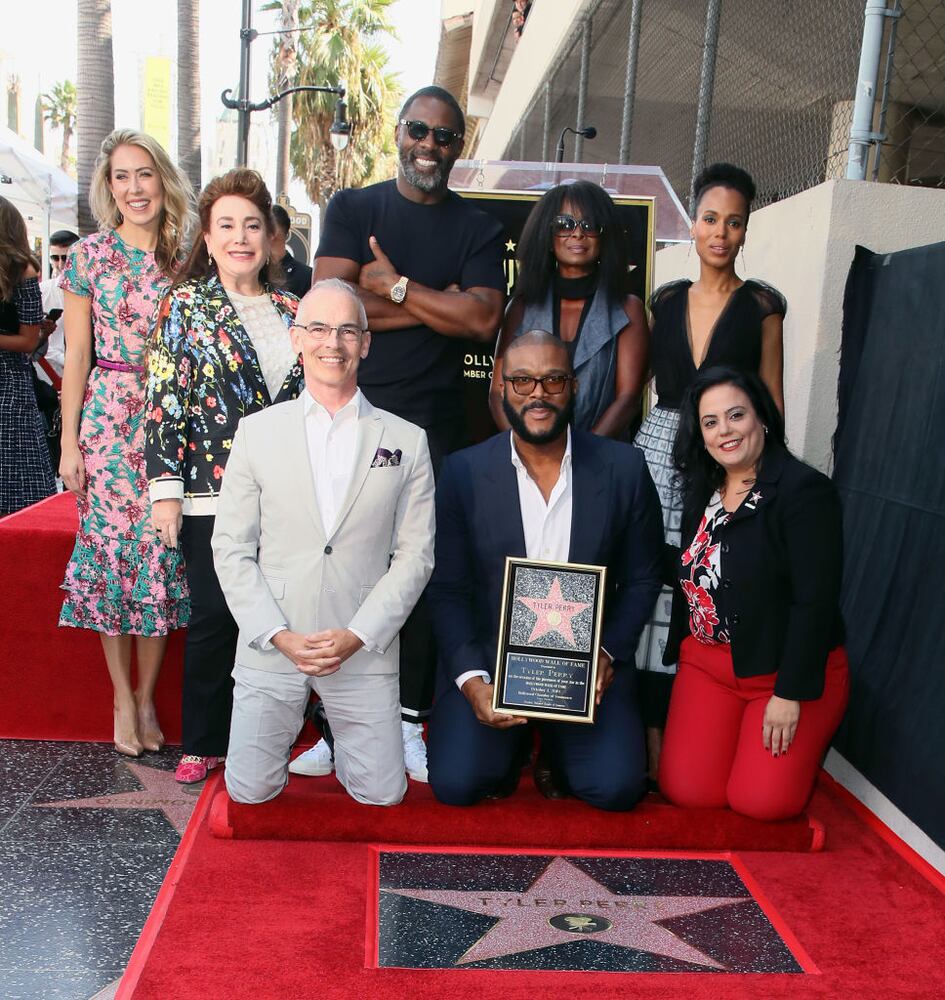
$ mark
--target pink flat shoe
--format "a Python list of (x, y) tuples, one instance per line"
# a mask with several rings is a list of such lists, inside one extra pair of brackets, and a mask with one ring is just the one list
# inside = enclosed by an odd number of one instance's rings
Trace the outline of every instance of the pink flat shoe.
[(175, 771), (175, 778), (178, 783), (187, 784), (197, 783), (204, 780), (209, 772), (224, 762), (225, 757), (208, 756), (184, 755)]

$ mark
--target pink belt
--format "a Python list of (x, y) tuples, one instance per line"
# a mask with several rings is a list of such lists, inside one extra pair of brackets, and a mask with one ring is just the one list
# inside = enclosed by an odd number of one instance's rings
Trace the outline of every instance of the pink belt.
[(144, 366), (131, 364), (123, 362), (115, 362), (104, 359), (96, 358), (96, 366), (104, 369), (121, 372), (128, 372), (143, 373), (145, 370)]

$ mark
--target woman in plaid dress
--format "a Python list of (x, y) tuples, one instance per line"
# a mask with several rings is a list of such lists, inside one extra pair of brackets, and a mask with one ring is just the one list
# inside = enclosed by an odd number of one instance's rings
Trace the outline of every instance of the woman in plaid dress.
[(0, 516), (15, 512), (55, 493), (55, 484), (44, 430), (33, 387), (31, 354), (38, 347), (41, 338), (40, 323), (43, 317), (41, 292), (38, 283), (39, 265), (30, 252), (25, 221), (11, 202), (0, 196)]

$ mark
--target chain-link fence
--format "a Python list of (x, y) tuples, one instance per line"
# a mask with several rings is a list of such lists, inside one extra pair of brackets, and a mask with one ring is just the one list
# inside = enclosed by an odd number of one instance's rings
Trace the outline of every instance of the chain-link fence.
[[(595, 125), (598, 134), (575, 155), (574, 136), (567, 136), (565, 159), (585, 162), (655, 164), (662, 168), (684, 204), (688, 204), (694, 172), (710, 161), (730, 160), (752, 171), (758, 187), (758, 207), (845, 174), (864, 20), (864, 0), (774, 4), (766, 0), (591, 0), (507, 145), (506, 159), (551, 160), (564, 126)], [(868, 178), (920, 184), (945, 185), (945, 4), (940, 0), (888, 0), (888, 7), (902, 17), (889, 17), (876, 92), (875, 131), (887, 135), (871, 157)], [(584, 120), (577, 121), (583, 67), (586, 72)], [(556, 0), (535, 0), (531, 17), (541, 16), (541, 7)]]
[(889, 0), (887, 6), (893, 11), (885, 33), (880, 75), (880, 86), (874, 123), (879, 135), (868, 173), (871, 179), (945, 188), (945, 4), (940, 0)]

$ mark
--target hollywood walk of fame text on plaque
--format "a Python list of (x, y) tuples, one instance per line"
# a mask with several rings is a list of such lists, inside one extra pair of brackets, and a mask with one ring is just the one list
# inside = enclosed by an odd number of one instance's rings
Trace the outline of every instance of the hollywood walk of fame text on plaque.
[(595, 693), (606, 567), (536, 561), (510, 557), (506, 558), (493, 702), (495, 712), (538, 718), (587, 723), (594, 723)]

